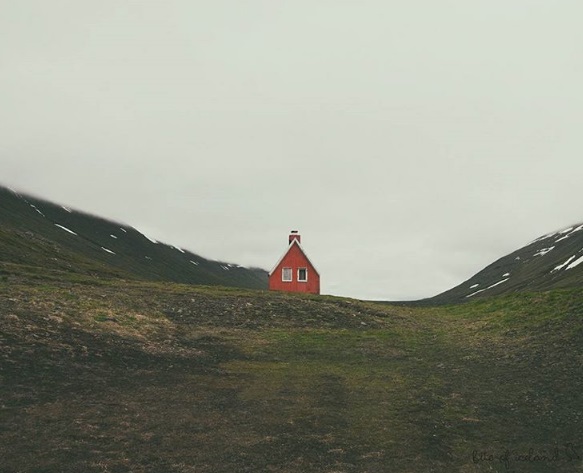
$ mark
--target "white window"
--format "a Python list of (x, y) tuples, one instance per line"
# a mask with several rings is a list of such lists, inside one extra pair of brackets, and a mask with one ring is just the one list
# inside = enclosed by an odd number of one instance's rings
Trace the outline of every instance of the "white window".
[(307, 268), (298, 268), (298, 275), (297, 280), (301, 282), (306, 282), (307, 280)]
[(287, 282), (291, 282), (292, 280), (292, 268), (286, 267), (285, 266), (282, 270), (282, 281)]

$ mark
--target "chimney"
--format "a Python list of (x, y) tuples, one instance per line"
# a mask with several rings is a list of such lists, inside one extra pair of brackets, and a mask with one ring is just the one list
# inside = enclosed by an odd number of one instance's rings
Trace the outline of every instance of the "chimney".
[(301, 237), (298, 232), (297, 230), (292, 230), (290, 233), (288, 241), (289, 244), (291, 245), (294, 240), (297, 240), (299, 244), (300, 242), (301, 244)]

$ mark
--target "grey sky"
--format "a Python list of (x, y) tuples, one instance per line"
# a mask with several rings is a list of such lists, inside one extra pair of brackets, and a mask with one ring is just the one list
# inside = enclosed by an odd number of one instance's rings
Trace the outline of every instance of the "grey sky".
[(322, 274), (322, 292), (370, 299), (409, 299), (432, 296), (457, 284), (497, 258), (544, 233), (583, 220), (579, 201), (582, 176), (583, 71), (582, 2), (561, 0), (419, 1), (313, 0), (114, 1), (0, 0), (0, 183), (129, 224), (162, 241), (185, 247), (204, 256), (270, 269), (284, 250), (289, 229), (299, 229), (306, 249)]

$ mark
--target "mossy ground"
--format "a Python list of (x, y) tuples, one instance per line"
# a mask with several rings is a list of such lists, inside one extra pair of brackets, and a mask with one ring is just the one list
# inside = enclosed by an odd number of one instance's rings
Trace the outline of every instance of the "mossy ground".
[(582, 472), (583, 374), (583, 295), (577, 290), (500, 297), (452, 307), (414, 308), (378, 305), (340, 298), (287, 295), (256, 291), (84, 278), (48, 277), (4, 266), (0, 286), (0, 472), (492, 472)]

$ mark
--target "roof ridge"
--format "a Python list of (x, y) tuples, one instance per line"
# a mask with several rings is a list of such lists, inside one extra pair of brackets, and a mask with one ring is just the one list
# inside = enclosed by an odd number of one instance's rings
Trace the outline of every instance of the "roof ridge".
[(319, 276), (320, 273), (309, 257), (301, 244), (297, 239), (293, 239), (289, 245), (287, 249), (279, 259), (268, 275), (271, 276), (275, 270), (280, 264), (292, 248), (293, 244), (297, 244), (300, 250), (314, 270)]

